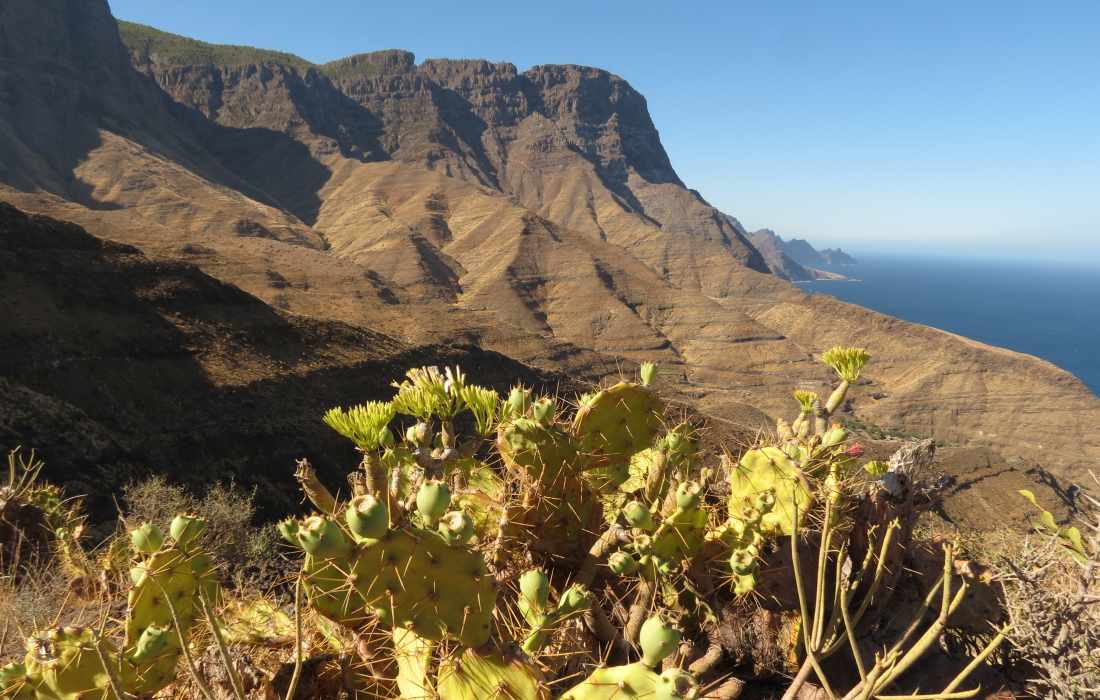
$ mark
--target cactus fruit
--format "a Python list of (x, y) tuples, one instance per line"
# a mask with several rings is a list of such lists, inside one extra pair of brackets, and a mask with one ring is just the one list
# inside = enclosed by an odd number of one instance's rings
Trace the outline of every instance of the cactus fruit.
[[(639, 640), (642, 651), (642, 661), (622, 666), (598, 668), (586, 679), (563, 694), (559, 700), (617, 700), (629, 698), (654, 698), (659, 688), (665, 695), (656, 697), (675, 698), (695, 698), (699, 694), (692, 695), (693, 679), (687, 680), (678, 677), (687, 673), (668, 671), (660, 676), (654, 669), (679, 646), (681, 636), (680, 632), (657, 617), (652, 617), (643, 622)], [(687, 694), (679, 696), (673, 693), (682, 691)]]
[(557, 408), (555, 399), (547, 397), (543, 397), (532, 403), (531, 410), (532, 418), (538, 423), (543, 426), (549, 426), (554, 422)]
[(747, 452), (736, 466), (727, 464), (730, 488), (729, 511), (731, 518), (747, 521), (752, 519), (751, 511), (756, 509), (756, 500), (759, 493), (770, 492), (774, 497), (774, 506), (761, 518), (760, 529), (766, 535), (792, 535), (796, 526), (796, 519), (800, 520), (809, 508), (812, 497), (808, 481), (796, 464), (781, 449), (774, 447), (765, 447)]
[(583, 585), (575, 584), (562, 593), (556, 606), (549, 606), (550, 586), (548, 576), (542, 570), (530, 570), (521, 575), (519, 583), (520, 593), (517, 603), (520, 612), (530, 628), (522, 644), (523, 650), (529, 654), (534, 654), (541, 650), (549, 639), (551, 634), (563, 621), (576, 615), (589, 607), (592, 600), (591, 594)]
[(652, 385), (656, 378), (658, 373), (658, 367), (655, 363), (646, 361), (642, 363), (639, 368), (639, 374), (642, 386), (644, 387), (648, 387)]
[(650, 532), (654, 531), (657, 527), (650, 508), (642, 502), (635, 500), (627, 503), (622, 510), (624, 518), (631, 527), (645, 531)]
[(677, 668), (667, 670), (660, 675), (654, 690), (654, 700), (695, 700), (700, 697), (699, 684), (691, 674)]
[(654, 616), (649, 618), (642, 624), (639, 636), (639, 642), (642, 652), (642, 662), (653, 669), (665, 658), (676, 650), (683, 634), (679, 629), (668, 624), (659, 616)]
[(385, 504), (373, 495), (365, 494), (352, 499), (346, 510), (345, 521), (352, 536), (357, 542), (380, 539), (388, 529), (388, 515)]
[(448, 512), (439, 521), (437, 529), (440, 534), (449, 545), (454, 546), (467, 544), (474, 535), (474, 523), (472, 518), (464, 512), (460, 510)]
[(450, 505), (451, 497), (450, 491), (447, 485), (441, 481), (435, 480), (428, 480), (421, 485), (416, 496), (417, 511), (428, 526), (433, 527), (447, 511)]
[(303, 550), (308, 554), (316, 558), (334, 558), (346, 555), (351, 545), (344, 533), (338, 525), (327, 517), (319, 516), (310, 516), (301, 522), (297, 530), (297, 540)]
[(146, 554), (151, 554), (157, 552), (161, 547), (164, 541), (164, 536), (159, 527), (152, 523), (145, 523), (131, 531), (131, 543), (136, 551)]
[(629, 575), (637, 571), (640, 566), (640, 561), (633, 555), (624, 551), (618, 551), (611, 554), (608, 559), (608, 565), (612, 572), (618, 575)]
[(531, 406), (531, 391), (521, 386), (516, 386), (511, 389), (508, 398), (502, 408), (502, 419), (514, 419), (521, 418), (526, 416)]
[(187, 547), (194, 543), (197, 538), (205, 531), (206, 523), (204, 519), (193, 513), (177, 515), (170, 523), (169, 530), (171, 536), (177, 545), (183, 547)]

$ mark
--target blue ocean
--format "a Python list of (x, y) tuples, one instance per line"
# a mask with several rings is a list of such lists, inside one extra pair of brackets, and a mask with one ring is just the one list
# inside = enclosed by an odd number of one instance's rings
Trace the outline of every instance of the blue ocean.
[(1038, 356), (1076, 375), (1096, 393), (1100, 395), (1100, 263), (1065, 263), (903, 255), (867, 254), (851, 253), (859, 262), (855, 265), (826, 268), (859, 281), (816, 281), (799, 285), (814, 293), (823, 293), (896, 317), (954, 332), (983, 342)]

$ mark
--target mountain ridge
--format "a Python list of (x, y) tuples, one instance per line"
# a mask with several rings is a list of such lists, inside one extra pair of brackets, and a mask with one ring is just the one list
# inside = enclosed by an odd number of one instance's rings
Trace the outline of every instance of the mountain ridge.
[[(830, 379), (813, 357), (833, 344), (867, 345), (877, 359), (859, 391), (872, 397), (845, 417), (906, 432), (995, 447), (1008, 457), (1055, 464), (1062, 478), (1073, 478), (1100, 455), (1100, 442), (1086, 428), (1100, 418), (1100, 401), (1069, 375), (1039, 361), (804, 293), (774, 275), (739, 223), (685, 187), (669, 161), (641, 94), (609, 72), (573, 66), (536, 67), (521, 73), (513, 65), (463, 60), (422, 62), (398, 50), (358, 62), (378, 67), (326, 74), (265, 63), (222, 64), (157, 62), (154, 51), (125, 47), (103, 0), (13, 0), (0, 11), (8, 43), (30, 34), (50, 43), (61, 71), (23, 59), (19, 46), (1, 45), (0, 87), (14, 85), (42, 106), (52, 86), (88, 96), (88, 103), (73, 102), (66, 117), (86, 138), (52, 161), (46, 133), (64, 133), (55, 120), (36, 126), (20, 103), (0, 101), (0, 153), (19, 153), (24, 160), (0, 174), (0, 196), (24, 209), (79, 223), (94, 235), (134, 245), (154, 260), (186, 261), (283, 313), (364, 328), (412, 344), (459, 342), (480, 346), (531, 364), (586, 377), (612, 376), (618, 363), (658, 360), (678, 393), (712, 416), (760, 428), (758, 409), (774, 416), (790, 413), (792, 385), (828, 392)], [(130, 60), (104, 62), (106, 96), (97, 96), (69, 45), (51, 34), (50, 16), (66, 17), (92, 32), (108, 57), (122, 51)]]

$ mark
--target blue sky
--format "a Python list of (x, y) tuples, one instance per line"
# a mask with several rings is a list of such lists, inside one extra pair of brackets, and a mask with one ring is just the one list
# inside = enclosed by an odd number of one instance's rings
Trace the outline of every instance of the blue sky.
[(404, 48), (424, 57), (474, 57), (513, 62), (521, 69), (540, 63), (577, 63), (603, 67), (624, 77), (646, 96), (665, 146), (684, 182), (752, 229), (766, 227), (824, 244), (841, 243), (855, 248), (991, 253), (1032, 252), (1038, 239), (1043, 257), (1100, 258), (1100, 2), (1089, 0), (1058, 2), (705, 2), (403, 2), (244, 0), (109, 0), (116, 16), (208, 41), (252, 45), (292, 52), (318, 63), (370, 49)]

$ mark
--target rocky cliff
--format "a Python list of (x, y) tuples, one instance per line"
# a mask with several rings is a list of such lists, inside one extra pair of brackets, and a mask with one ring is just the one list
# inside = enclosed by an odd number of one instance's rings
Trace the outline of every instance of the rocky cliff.
[(840, 280), (847, 279), (842, 275), (815, 268), (813, 264), (827, 264), (825, 258), (806, 243), (820, 262), (802, 264), (789, 253), (790, 244), (770, 229), (762, 229), (749, 234), (748, 239), (763, 257), (771, 273), (786, 280), (794, 282), (825, 279), (832, 280)]
[[(682, 396), (719, 419), (760, 426), (755, 406), (773, 415), (790, 413), (792, 384), (827, 389), (828, 377), (812, 357), (833, 343), (860, 343), (877, 356), (850, 419), (892, 431), (993, 447), (1005, 456), (1043, 464), (1069, 478), (1100, 457), (1100, 441), (1090, 428), (1100, 419), (1100, 401), (1073, 378), (1044, 362), (805, 293), (775, 276), (740, 224), (685, 187), (671, 166), (642, 97), (623, 79), (596, 68), (545, 65), (527, 70), (482, 61), (417, 60), (405, 51), (363, 54), (322, 66), (268, 50), (214, 46), (132, 25), (113, 28), (103, 0), (9, 0), (3, 7), (3, 85), (26, 96), (0, 103), (0, 150), (21, 157), (0, 176), (0, 196), (28, 210), (78, 222), (94, 234), (136, 246), (153, 260), (191, 263), (213, 278), (237, 286), (279, 313), (342, 323), (412, 343), (462, 341), (580, 376), (610, 375), (618, 362), (657, 359)], [(39, 124), (30, 108), (46, 110), (55, 89), (86, 95)], [(54, 157), (48, 133), (62, 141), (68, 128), (88, 137)], [(52, 48), (48, 62), (14, 44), (30, 35)], [(81, 67), (85, 43), (106, 57), (92, 69)], [(67, 41), (64, 27), (79, 27), (80, 38)]]

